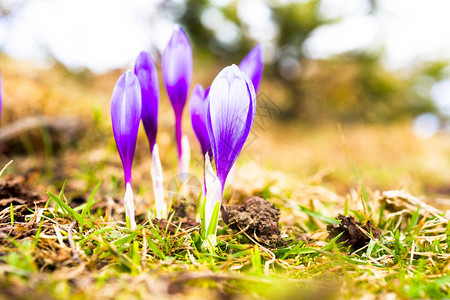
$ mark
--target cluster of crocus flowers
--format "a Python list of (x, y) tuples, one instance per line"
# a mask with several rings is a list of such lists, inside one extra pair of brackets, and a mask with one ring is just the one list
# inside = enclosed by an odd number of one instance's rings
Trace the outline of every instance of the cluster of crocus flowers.
[(173, 107), (175, 115), (175, 132), (177, 144), (178, 156), (178, 167), (179, 173), (188, 173), (189, 167), (190, 153), (188, 139), (182, 133), (182, 116), (188, 93), (193, 69), (192, 52), (188, 38), (181, 28), (177, 26), (172, 35), (167, 46), (164, 51), (162, 57), (162, 70), (163, 78), (169, 98)]
[[(201, 85), (197, 85), (193, 90), (190, 101), (191, 122), (195, 133), (200, 143), (205, 164), (205, 184), (206, 198), (202, 206), (203, 237), (207, 247), (214, 245), (220, 207), (226, 180), (248, 136), (253, 123), (256, 107), (256, 91), (261, 80), (263, 67), (261, 46), (256, 46), (242, 61), (239, 67), (232, 65), (222, 70), (214, 80), (210, 88), (205, 91)], [(155, 200), (156, 217), (163, 218), (167, 215), (167, 207), (164, 200), (163, 175), (156, 140), (158, 125), (159, 89), (157, 70), (150, 54), (144, 51), (139, 54), (135, 64), (134, 73), (128, 70), (118, 80), (113, 92), (111, 106), (111, 116), (115, 140), (123, 166), (125, 178), (125, 194), (124, 201), (127, 221), (132, 229), (136, 228), (134, 217), (134, 209), (131, 172), (139, 126), (141, 119), (148, 139), (152, 161), (151, 173)], [(175, 113), (175, 133), (177, 144), (179, 173), (187, 173), (190, 153), (187, 137), (182, 134), (182, 116), (189, 88), (192, 72), (192, 54), (188, 39), (180, 27), (176, 27), (162, 56), (162, 73), (167, 92)], [(215, 172), (212, 166), (214, 162)]]
[[(159, 100), (159, 87), (157, 70), (149, 52), (144, 51), (139, 54), (135, 65), (134, 74), (130, 71), (123, 74), (117, 82), (113, 92), (111, 106), (111, 116), (114, 135), (118, 151), (122, 161), (125, 177), (125, 186), (126, 190), (124, 200), (127, 221), (132, 229), (136, 228), (134, 217), (134, 207), (131, 176), (131, 169), (134, 156), (139, 125), (141, 118), (148, 139), (152, 158), (151, 172), (155, 202), (156, 217), (164, 218), (168, 210), (164, 200), (163, 176), (158, 147), (156, 142)], [(190, 156), (189, 143), (186, 137), (182, 135), (182, 116), (189, 88), (192, 72), (192, 57), (190, 44), (185, 34), (178, 25), (172, 35), (162, 57), (162, 69), (164, 82), (171, 102), (175, 112), (175, 127), (178, 152), (179, 172), (183, 173), (188, 171)]]

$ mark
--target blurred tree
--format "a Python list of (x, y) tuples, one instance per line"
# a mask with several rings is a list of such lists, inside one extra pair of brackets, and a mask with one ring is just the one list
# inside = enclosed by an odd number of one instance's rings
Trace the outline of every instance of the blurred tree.
[[(381, 63), (382, 50), (346, 53), (327, 60), (313, 60), (308, 58), (303, 51), (303, 45), (314, 30), (323, 25), (338, 21), (324, 18), (320, 13), (320, 0), (281, 2), (274, 0), (261, 2), (270, 10), (269, 19), (275, 24), (277, 33), (272, 40), (264, 40), (263, 45), (275, 49), (271, 59), (266, 65), (265, 74), (268, 83), (263, 91), (270, 92), (271, 88), (283, 89), (286, 98), (283, 117), (287, 119), (300, 117), (308, 121), (319, 121), (337, 118), (342, 121), (360, 121), (385, 122), (407, 117), (412, 117), (424, 112), (434, 112), (436, 108), (431, 100), (429, 93), (418, 93), (415, 84), (425, 75), (434, 82), (438, 81), (443, 67), (448, 65), (440, 63), (419, 69), (407, 79), (404, 74), (386, 70)], [(180, 23), (187, 29), (198, 53), (204, 56), (210, 56), (225, 63), (238, 62), (255, 44), (254, 34), (239, 9), (242, 1), (232, 1), (229, 5), (222, 7), (205, 0), (185, 0), (186, 11), (175, 20)], [(232, 22), (239, 30), (239, 36), (232, 41), (232, 45), (225, 43), (218, 38), (218, 29), (204, 21), (213, 12), (219, 27), (221, 22)], [(370, 14), (376, 14), (378, 6), (377, 0), (369, 0)]]

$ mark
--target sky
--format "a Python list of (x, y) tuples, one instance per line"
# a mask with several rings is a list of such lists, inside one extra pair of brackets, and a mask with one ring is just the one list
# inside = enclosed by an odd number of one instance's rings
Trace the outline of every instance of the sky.
[[(45, 64), (48, 60), (49, 51), (70, 68), (74, 69), (86, 67), (97, 73), (128, 66), (142, 48), (160, 53), (169, 39), (173, 26), (170, 16), (164, 14), (164, 1), (129, 0), (127, 1), (115, 0), (0, 0), (4, 6), (12, 5), (16, 1), (22, 1), (23, 7), (15, 18), (0, 19), (0, 46), (7, 54), (20, 58), (34, 60)], [(428, 0), (425, 5), (424, 0), (383, 0), (379, 2), (380, 7), (376, 15), (368, 15), (370, 8), (367, 0), (321, 0), (320, 13), (327, 18), (341, 18), (338, 23), (317, 28), (304, 45), (303, 51), (313, 58), (325, 58), (346, 51), (382, 47), (386, 50), (383, 59), (386, 67), (393, 69), (405, 69), (420, 61), (441, 58), (450, 58), (450, 0)], [(264, 2), (256, 0), (238, 0), (238, 14), (250, 28), (250, 32), (257, 42), (264, 42), (276, 35), (276, 28), (270, 21), (270, 11)], [(217, 12), (217, 7), (229, 5), (230, 0), (214, 0), (208, 12), (201, 18), (204, 24), (216, 31), (216, 38), (225, 41), (239, 38), (239, 29)], [(183, 12), (183, 0), (175, 0), (172, 10)], [(268, 48), (267, 56), (274, 55)]]

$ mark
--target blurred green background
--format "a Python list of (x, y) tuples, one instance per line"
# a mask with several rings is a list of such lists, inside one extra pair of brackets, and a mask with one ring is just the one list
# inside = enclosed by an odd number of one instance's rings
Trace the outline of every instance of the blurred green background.
[[(144, 1), (68, 1), (62, 4), (57, 1), (10, 1), (2, 0), (0, 4), (1, 21), (0, 26), (4, 34), (0, 47), (7, 54), (59, 65), (79, 75), (89, 76), (90, 72), (98, 73), (126, 67), (126, 54), (116, 61), (114, 49), (122, 47), (133, 58), (141, 48), (149, 49), (159, 65), (161, 51), (169, 36), (174, 23), (179, 23), (186, 31), (193, 44), (195, 68), (194, 78), (207, 86), (223, 66), (239, 62), (257, 42), (264, 46), (266, 63), (262, 91), (281, 107), (283, 120), (289, 121), (295, 118), (308, 122), (321, 122), (326, 121), (383, 123), (414, 118), (424, 113), (433, 113), (423, 123), (444, 129), (449, 116), (433, 101), (432, 90), (434, 85), (448, 78), (450, 71), (445, 55), (419, 60), (412, 59), (411, 64), (405, 68), (393, 68), (385, 61), (386, 45), (382, 26), (389, 18), (402, 20), (403, 16), (389, 16), (393, 7), (408, 14), (412, 6), (420, 12), (421, 3), (399, 1), (395, 4), (379, 0), (356, 0), (348, 1), (312, 0), (292, 1), (270, 0), (263, 1), (243, 0), (190, 0)], [(323, 36), (336, 51), (321, 55), (330, 45), (317, 43), (322, 32), (345, 24), (358, 34), (352, 36), (352, 32), (343, 33), (343, 38), (330, 39), (330, 33)], [(444, 1), (432, 1), (421, 13), (424, 24), (440, 16), (429, 15), (445, 9)], [(439, 38), (442, 32), (437, 29), (433, 32), (417, 32), (417, 40), (431, 34)], [(97, 65), (103, 56), (107, 56), (111, 64)], [(71, 51), (87, 58), (81, 61)], [(389, 25), (385, 30), (392, 30), (396, 26)], [(108, 50), (96, 53), (103, 46)], [(98, 22), (94, 25), (89, 23), (91, 19)], [(129, 66), (134, 59), (128, 59)], [(366, 36), (369, 41), (362, 41)]]

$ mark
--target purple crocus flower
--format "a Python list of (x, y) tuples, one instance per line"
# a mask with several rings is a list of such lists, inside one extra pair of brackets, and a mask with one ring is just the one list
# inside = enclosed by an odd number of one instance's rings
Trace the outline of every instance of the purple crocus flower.
[(134, 72), (138, 79), (141, 90), (142, 100), (142, 121), (149, 143), (151, 153), (155, 145), (158, 126), (159, 91), (158, 76), (155, 65), (150, 53), (143, 51), (137, 56)]
[(149, 52), (142, 51), (137, 58), (135, 66), (135, 73), (138, 79), (141, 88), (142, 102), (142, 122), (149, 142), (152, 159), (151, 173), (155, 200), (155, 208), (157, 218), (162, 218), (166, 216), (167, 207), (164, 201), (163, 172), (159, 156), (158, 146), (156, 143), (156, 139), (158, 124), (159, 88), (157, 71), (153, 60)]
[(207, 98), (207, 128), (216, 169), (216, 175), (214, 172), (210, 162), (208, 152), (205, 156), (205, 177), (207, 194), (203, 209), (203, 231), (202, 236), (204, 239), (202, 246), (203, 249), (213, 249), (216, 243), (216, 235), (218, 216), (222, 199), (225, 183), (229, 172), (236, 160), (248, 136), (253, 123), (256, 109), (256, 97), (254, 88), (252, 83), (246, 74), (239, 69), (236, 65), (232, 65), (223, 69), (214, 80), (211, 86), (209, 94)]
[(207, 105), (207, 127), (216, 168), (217, 175), (221, 183), (223, 190), (228, 173), (236, 160), (248, 136), (253, 123), (256, 109), (256, 99), (255, 90), (251, 81), (236, 65), (232, 65), (223, 69), (214, 80), (209, 93)]
[[(204, 157), (208, 151), (211, 157), (211, 148), (206, 123), (206, 101), (207, 95), (204, 90), (202, 86), (199, 84), (195, 86), (195, 87), (191, 95), (190, 100), (190, 109), (191, 121), (194, 132), (200, 144), (202, 151)], [(209, 92), (209, 87), (206, 91)]]
[(162, 57), (162, 73), (167, 92), (175, 113), (176, 138), (177, 142), (179, 163), (179, 168), (181, 167), (182, 145), (182, 114), (186, 101), (190, 84), (193, 66), (191, 46), (187, 37), (181, 28), (177, 26), (172, 35), (167, 46), (164, 51)]
[(122, 161), (124, 171), (126, 191), (124, 201), (126, 214), (132, 229), (136, 228), (134, 217), (134, 208), (132, 186), (132, 179), (131, 172), (135, 151), (137, 137), (141, 115), (142, 103), (141, 96), (141, 92), (138, 79), (130, 70), (121, 75), (116, 84), (113, 91), (111, 103), (111, 116), (113, 131), (118, 151)]
[(238, 68), (247, 75), (251, 80), (253, 84), (255, 90), (255, 94), (257, 94), (260, 83), (262, 78), (263, 72), (263, 54), (261, 45), (257, 44), (246, 56), (241, 62)]

